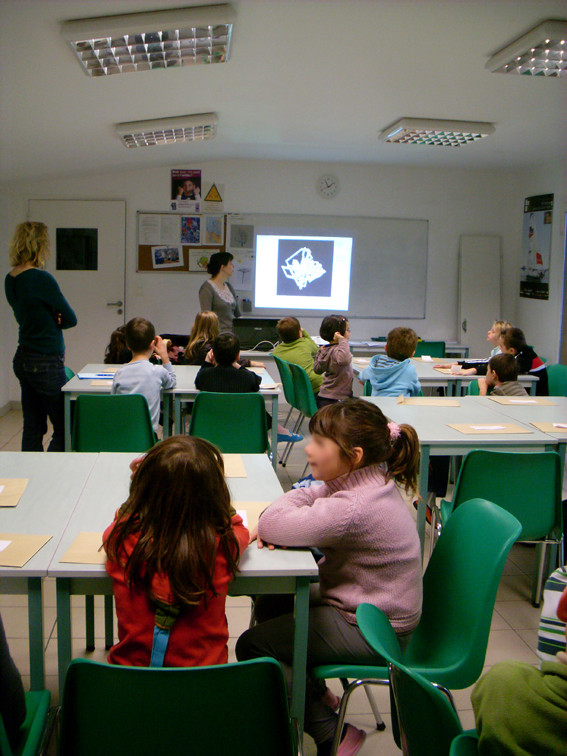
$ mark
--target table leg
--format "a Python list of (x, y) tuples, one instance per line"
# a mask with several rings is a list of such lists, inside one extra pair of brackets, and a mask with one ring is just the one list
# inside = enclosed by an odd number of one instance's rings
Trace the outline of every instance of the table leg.
[(298, 577), (296, 583), (295, 608), (294, 649), (292, 671), (292, 685), (291, 714), (297, 721), (300, 733), (303, 733), (305, 703), (306, 666), (307, 658), (309, 603), (309, 591), (310, 581), (309, 577)]
[(530, 388), (530, 395), (534, 396), (536, 395), (537, 381), (532, 381)]
[(105, 595), (104, 600), (105, 633), (105, 646), (106, 650), (110, 650), (110, 649), (114, 643), (113, 620), (114, 617), (113, 612), (113, 595)]
[(417, 516), (417, 529), (420, 540), (421, 548), (422, 561), (423, 563), (425, 532), (426, 514), (428, 490), (428, 479), (429, 467), (430, 449), (429, 445), (422, 445), (420, 452), (419, 492)]
[(71, 626), (70, 587), (70, 581), (66, 578), (56, 578), (57, 629), (58, 666), (59, 684), (59, 693), (62, 701), (64, 683), (67, 669), (70, 663), (72, 657)]
[(162, 394), (163, 408), (163, 438), (166, 438), (170, 436), (170, 427), (171, 405), (171, 394)]
[(71, 398), (69, 392), (64, 392), (64, 437), (65, 451), (68, 452), (72, 450), (71, 447)]
[(179, 434), (183, 433), (181, 416), (182, 417), (181, 411), (182, 407), (180, 396), (174, 395), (173, 399), (174, 413), (174, 433)]
[(42, 590), (41, 577), (35, 578), (28, 578), (28, 613), (29, 635), (30, 673), (30, 686), (31, 690), (40, 690), (44, 688), (43, 635)]
[(274, 470), (277, 470), (278, 464), (277, 450), (278, 422), (278, 395), (274, 394), (272, 397), (272, 417), (271, 440), (272, 462)]
[(85, 611), (86, 633), (86, 651), (95, 651), (94, 604), (94, 595), (85, 595)]

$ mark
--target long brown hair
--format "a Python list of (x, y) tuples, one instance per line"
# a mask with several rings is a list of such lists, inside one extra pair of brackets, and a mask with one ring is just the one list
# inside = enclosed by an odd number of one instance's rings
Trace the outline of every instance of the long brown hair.
[(190, 334), (189, 341), (184, 353), (184, 357), (187, 362), (192, 361), (197, 355), (199, 349), (204, 343), (211, 342), (220, 334), (219, 323), (217, 314), (211, 311), (202, 311), (197, 314), (195, 321)]
[[(169, 578), (171, 589), (181, 604), (196, 605), (210, 593), (215, 594), (213, 579), (217, 554), (224, 554), (232, 574), (236, 571), (238, 559), (238, 543), (232, 529), (229, 492), (224, 477), (224, 465), (220, 451), (204, 439), (177, 435), (160, 442), (149, 451), (133, 476), (128, 499), (121, 507), (117, 521), (104, 546), (109, 559), (124, 564), (127, 584), (145, 592), (151, 601), (156, 599), (152, 589), (152, 579), (160, 572)], [(131, 555), (124, 561), (123, 545), (131, 534), (139, 536)]]
[(407, 493), (416, 492), (420, 461), (419, 442), (416, 431), (412, 426), (405, 424), (399, 425), (391, 424), (378, 407), (368, 401), (357, 399), (349, 399), (322, 408), (311, 418), (309, 426), (310, 433), (329, 438), (338, 445), (341, 456), (351, 464), (351, 473), (355, 467), (355, 447), (363, 448), (363, 456), (359, 468), (374, 464), (384, 464), (386, 480), (394, 479), (398, 484), (402, 485)]
[(13, 235), (10, 246), (10, 262), (13, 266), (22, 265), (29, 263), (34, 267), (43, 268), (49, 255), (50, 248), (48, 230), (46, 224), (39, 222), (27, 221), (22, 223), (18, 224)]

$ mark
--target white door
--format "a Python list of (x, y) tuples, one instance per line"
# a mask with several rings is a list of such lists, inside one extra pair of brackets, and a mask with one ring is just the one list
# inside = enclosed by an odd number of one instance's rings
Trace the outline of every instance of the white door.
[(474, 358), (488, 357), (493, 346), (486, 341), (486, 334), (493, 322), (501, 318), (501, 240), (499, 236), (485, 235), (462, 235), (460, 239), (459, 268), (459, 321), (458, 326), (459, 342), (470, 347), (469, 355)]
[(48, 226), (51, 246), (51, 254), (46, 268), (56, 279), (63, 294), (77, 315), (78, 323), (75, 328), (64, 331), (66, 350), (66, 363), (76, 372), (89, 362), (102, 362), (111, 332), (124, 323), (125, 285), (125, 217), (126, 207), (124, 201), (86, 200), (34, 200), (28, 202), (28, 220), (44, 222)]

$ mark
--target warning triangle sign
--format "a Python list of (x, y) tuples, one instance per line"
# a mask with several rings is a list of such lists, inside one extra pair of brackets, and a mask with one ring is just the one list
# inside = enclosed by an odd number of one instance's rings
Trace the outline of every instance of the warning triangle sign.
[(206, 202), (215, 202), (222, 203), (222, 199), (220, 194), (215, 184), (213, 183), (209, 191), (203, 200)]

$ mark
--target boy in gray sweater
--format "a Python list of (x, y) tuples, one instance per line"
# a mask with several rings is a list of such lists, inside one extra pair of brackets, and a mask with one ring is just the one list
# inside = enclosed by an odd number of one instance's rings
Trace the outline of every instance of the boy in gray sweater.
[(499, 396), (526, 396), (529, 394), (518, 380), (519, 370), (519, 366), (515, 358), (512, 354), (504, 353), (493, 357), (489, 360), (486, 378), (478, 378), (479, 390), (479, 395), (486, 396), (490, 387), (492, 388), (492, 394)]

